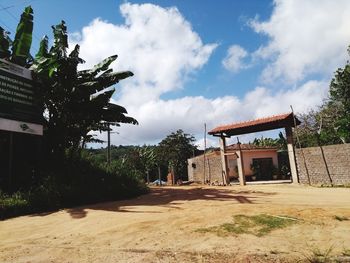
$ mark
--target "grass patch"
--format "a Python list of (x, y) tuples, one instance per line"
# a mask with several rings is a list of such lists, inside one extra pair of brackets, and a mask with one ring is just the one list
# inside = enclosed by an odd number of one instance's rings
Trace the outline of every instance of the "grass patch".
[(347, 221), (350, 219), (344, 216), (336, 216), (338, 215), (334, 216), (334, 220), (335, 219), (339, 221)]
[(237, 234), (235, 235), (244, 234), (250, 234), (255, 235), (259, 237), (267, 234), (274, 230), (284, 228), (289, 226), (297, 222), (298, 219), (279, 216), (275, 216), (263, 214), (251, 216), (241, 215), (237, 215), (233, 216), (233, 223), (225, 223), (219, 226), (206, 228), (201, 228), (197, 230), (197, 232), (204, 233), (210, 232), (214, 232), (221, 236), (229, 234)]
[(333, 250), (333, 246), (332, 246), (325, 250), (321, 250), (317, 248), (312, 251), (311, 254), (305, 257), (306, 261), (310, 263), (322, 263), (335, 262), (333, 261), (332, 260), (331, 253)]
[(342, 253), (343, 257), (344, 256), (350, 257), (350, 249), (344, 249)]

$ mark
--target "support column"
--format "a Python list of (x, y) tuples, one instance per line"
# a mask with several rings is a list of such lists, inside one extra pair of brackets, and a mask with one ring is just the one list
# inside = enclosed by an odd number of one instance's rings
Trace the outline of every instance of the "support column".
[(222, 175), (222, 181), (224, 185), (226, 185), (228, 184), (227, 175), (227, 165), (225, 153), (226, 143), (226, 138), (223, 136), (221, 136), (220, 139), (220, 153), (221, 157)]
[(243, 155), (239, 144), (239, 151), (236, 152), (238, 158), (237, 159), (238, 174), (239, 178), (240, 185), (242, 186), (246, 185), (246, 182), (244, 174), (243, 156)]
[(296, 165), (295, 155), (294, 151), (293, 142), (292, 129), (291, 127), (287, 127), (285, 129), (286, 131), (286, 135), (288, 154), (289, 159), (290, 167), (292, 178), (292, 182), (293, 184), (297, 184), (299, 183)]

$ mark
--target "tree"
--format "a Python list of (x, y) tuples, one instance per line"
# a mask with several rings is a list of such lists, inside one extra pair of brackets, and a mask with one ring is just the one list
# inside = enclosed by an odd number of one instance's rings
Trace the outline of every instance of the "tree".
[[(298, 117), (301, 121), (301, 125), (297, 129), (300, 141), (302, 147), (318, 146), (345, 143), (350, 143), (350, 62), (348, 61), (344, 68), (339, 68), (335, 73), (335, 75), (330, 84), (329, 97), (323, 104), (322, 106), (315, 110), (312, 110), (307, 113), (299, 115)], [(347, 51), (350, 55), (350, 46)]]
[(52, 27), (54, 36), (54, 42), (52, 47), (48, 50), (48, 38), (45, 36), (41, 42), (39, 50), (35, 57), (35, 61), (31, 69), (36, 73), (35, 78), (39, 85), (39, 97), (45, 113), (44, 125), (45, 129), (45, 135), (47, 139), (47, 148), (50, 153), (62, 155), (65, 149), (69, 148), (74, 149), (78, 149), (80, 144), (91, 141), (99, 142), (88, 133), (93, 130), (104, 131), (110, 130), (110, 125), (118, 126), (122, 123), (139, 124), (134, 118), (126, 116), (127, 112), (124, 107), (109, 102), (115, 90), (109, 87), (124, 79), (134, 75), (131, 71), (119, 72), (114, 72), (109, 68), (110, 64), (117, 59), (117, 54), (107, 58), (89, 70), (78, 70), (78, 65), (85, 62), (79, 56), (79, 45), (76, 45), (72, 51), (68, 54), (68, 40), (67, 29), (63, 20), (60, 24)]
[(174, 169), (175, 177), (183, 180), (187, 180), (187, 159), (193, 156), (194, 152), (198, 149), (193, 144), (195, 139), (192, 135), (184, 133), (182, 129), (172, 133), (160, 142), (157, 151), (158, 158), (167, 164), (168, 167)]
[(281, 150), (286, 150), (287, 148), (287, 143), (285, 138), (282, 132), (279, 132), (279, 138), (276, 139), (268, 138), (261, 137), (260, 139), (256, 138), (254, 139), (253, 144), (257, 146), (268, 147), (275, 147)]
[[(335, 117), (334, 122), (334, 128), (339, 137), (343, 143), (350, 143), (350, 61), (348, 60), (344, 68), (339, 68), (336, 72), (334, 77), (331, 82), (330, 87), (330, 98), (329, 102), (327, 106), (332, 109), (333, 117)], [(348, 49), (348, 53), (350, 56), (350, 45)]]
[(308, 112), (303, 114), (299, 114), (298, 119), (302, 122), (297, 128), (297, 132), (301, 147), (310, 147), (335, 144), (343, 143), (337, 132), (335, 126), (338, 113), (336, 109), (327, 103), (323, 103), (325, 104), (318, 109), (312, 110)]
[(150, 171), (156, 167), (157, 163), (157, 158), (155, 148), (154, 146), (144, 146), (138, 149), (139, 156), (142, 166), (143, 169), (146, 174), (146, 177), (147, 183), (150, 183)]

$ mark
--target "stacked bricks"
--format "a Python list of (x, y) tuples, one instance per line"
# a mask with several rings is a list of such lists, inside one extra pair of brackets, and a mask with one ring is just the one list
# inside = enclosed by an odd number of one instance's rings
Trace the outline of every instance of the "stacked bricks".
[(296, 159), (300, 183), (308, 185), (309, 181), (307, 174), (307, 170), (312, 185), (330, 185), (331, 183), (327, 171), (326, 162), (328, 167), (329, 173), (334, 185), (350, 185), (350, 144), (341, 144), (337, 145), (322, 146), (324, 157), (322, 155), (321, 147), (312, 147), (300, 149), (296, 149)]
[[(221, 163), (220, 152), (213, 152), (206, 154), (205, 167), (205, 181), (217, 182), (221, 183), (222, 181), (222, 170)], [(189, 180), (198, 183), (203, 183), (204, 179), (204, 158), (202, 154), (201, 156), (195, 157), (191, 159), (188, 159), (188, 172)]]

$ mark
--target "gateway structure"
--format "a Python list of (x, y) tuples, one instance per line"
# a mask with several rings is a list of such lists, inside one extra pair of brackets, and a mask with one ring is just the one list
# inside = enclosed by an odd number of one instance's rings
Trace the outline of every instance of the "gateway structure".
[[(259, 119), (248, 121), (219, 126), (208, 132), (208, 134), (219, 137), (220, 141), (221, 174), (222, 176), (222, 184), (227, 185), (229, 182), (229, 173), (228, 160), (227, 156), (233, 153), (228, 153), (226, 145), (226, 138), (251, 133), (284, 128), (286, 132), (288, 155), (292, 180), (293, 183), (298, 183), (298, 178), (295, 159), (295, 154), (293, 144), (293, 140), (292, 127), (296, 127), (301, 122), (295, 117), (293, 113), (288, 113)], [(239, 181), (242, 186), (246, 184), (244, 173), (244, 156), (242, 153), (242, 149), (240, 146), (234, 154), (237, 156), (237, 166)]]

